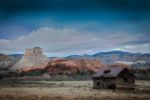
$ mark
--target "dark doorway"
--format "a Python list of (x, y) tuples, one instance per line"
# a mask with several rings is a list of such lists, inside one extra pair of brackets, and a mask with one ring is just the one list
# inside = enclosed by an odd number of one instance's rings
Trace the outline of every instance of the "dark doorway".
[(98, 83), (95, 85), (100, 86), (100, 82), (96, 82)]
[(114, 84), (110, 84), (108, 87), (108, 89), (111, 89), (116, 90), (116, 85)]

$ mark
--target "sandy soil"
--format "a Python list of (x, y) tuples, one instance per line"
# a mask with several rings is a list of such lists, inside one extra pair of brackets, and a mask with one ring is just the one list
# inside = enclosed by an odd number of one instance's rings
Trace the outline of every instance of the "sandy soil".
[[(26, 85), (20, 84), (22, 85), (17, 85), (13, 86), (13, 87), (9, 85), (5, 86), (0, 86), (0, 100), (75, 100), (92, 100), (90, 99), (99, 100), (140, 100), (150, 100), (150, 81), (136, 81), (136, 89), (132, 91), (124, 91), (118, 90), (114, 91), (110, 90), (102, 90), (92, 89), (92, 81), (51, 81), (53, 82), (47, 81), (38, 81), (37, 84), (30, 84)], [(44, 84), (46, 85), (43, 85)]]

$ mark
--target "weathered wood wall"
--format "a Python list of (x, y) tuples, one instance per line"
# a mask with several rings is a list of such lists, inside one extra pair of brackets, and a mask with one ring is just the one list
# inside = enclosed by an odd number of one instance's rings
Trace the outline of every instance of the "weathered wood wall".
[[(123, 79), (108, 79), (102, 80), (104, 79), (93, 79), (93, 88), (96, 89), (106, 89), (110, 88), (110, 87), (112, 84), (116, 86), (116, 89), (134, 89), (135, 88), (135, 84), (134, 79), (128, 79), (128, 81), (124, 81)], [(99, 81), (99, 85), (97, 84)]]

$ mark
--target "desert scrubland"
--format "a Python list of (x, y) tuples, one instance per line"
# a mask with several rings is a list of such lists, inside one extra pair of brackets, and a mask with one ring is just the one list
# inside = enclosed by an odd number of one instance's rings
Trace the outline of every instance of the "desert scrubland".
[(92, 100), (90, 99), (99, 100), (150, 100), (150, 81), (146, 81), (138, 80), (136, 82), (136, 89), (134, 90), (128, 91), (130, 90), (114, 90), (116, 91), (110, 90), (106, 90), (102, 89), (102, 90), (93, 89), (92, 86), (92, 81), (30, 81), (18, 82), (14, 84), (9, 84), (11, 83), (5, 84), (1, 84), (0, 89), (0, 100)]

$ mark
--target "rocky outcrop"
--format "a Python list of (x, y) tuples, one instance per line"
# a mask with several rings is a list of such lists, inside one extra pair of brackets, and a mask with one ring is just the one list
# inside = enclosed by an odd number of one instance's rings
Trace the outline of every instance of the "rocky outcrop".
[(56, 58), (58, 59), (53, 59), (50, 61), (49, 62), (47, 67), (45, 68), (49, 73), (50, 74), (54, 75), (58, 74), (62, 75), (60, 74), (73, 74), (87, 72), (94, 72), (101, 67), (105, 67), (104, 66), (99, 60), (83, 59), (68, 59), (62, 58), (60, 59)]
[(10, 66), (13, 62), (12, 63), (13, 59), (7, 55), (3, 54), (0, 54), (0, 68), (3, 69), (1, 68), (6, 68)]
[(42, 48), (38, 47), (34, 47), (33, 49), (27, 49), (25, 50), (25, 54), (23, 56), (12, 68), (12, 69), (16, 69), (23, 70), (29, 69), (33, 67), (35, 68), (36, 67), (45, 67), (47, 63), (46, 61), (49, 59), (43, 54)]

